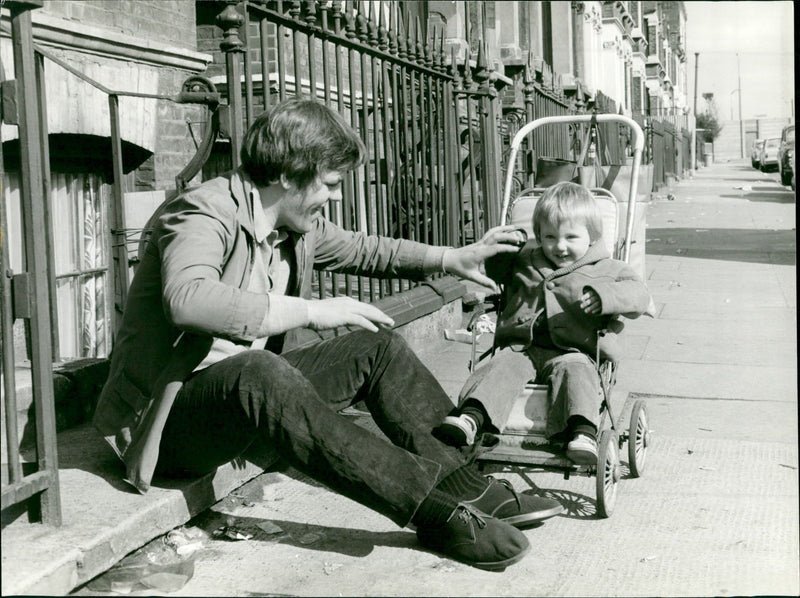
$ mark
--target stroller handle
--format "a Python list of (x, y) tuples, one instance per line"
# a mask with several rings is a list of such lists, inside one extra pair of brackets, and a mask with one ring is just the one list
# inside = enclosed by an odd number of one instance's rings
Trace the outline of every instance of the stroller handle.
[(644, 145), (644, 134), (638, 123), (632, 119), (623, 115), (607, 114), (598, 114), (594, 115), (571, 115), (544, 117), (530, 122), (523, 126), (515, 135), (511, 143), (501, 212), (501, 226), (506, 223), (507, 214), (513, 181), (514, 170), (512, 166), (515, 162), (522, 141), (537, 128), (549, 124), (562, 124), (589, 123), (594, 117), (597, 123), (614, 122), (626, 125), (632, 130), (634, 136), (633, 151), (633, 160), (631, 182), (629, 190), (625, 240), (622, 255), (622, 259), (628, 263), (630, 252), (630, 244), (633, 233), (638, 177)]

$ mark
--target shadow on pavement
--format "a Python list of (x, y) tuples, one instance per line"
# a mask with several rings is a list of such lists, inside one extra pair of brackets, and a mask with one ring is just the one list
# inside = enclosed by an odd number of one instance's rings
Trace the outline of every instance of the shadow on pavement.
[[(274, 519), (225, 514), (214, 510), (209, 510), (196, 517), (191, 523), (208, 533), (211, 539), (207, 547), (214, 549), (214, 544), (238, 541), (271, 544), (281, 544), (318, 551), (337, 553), (348, 556), (363, 557), (371, 554), (376, 546), (401, 547), (420, 549), (415, 533), (405, 530), (386, 532), (375, 532), (361, 529), (337, 527)], [(226, 526), (230, 527), (252, 536), (247, 539), (235, 540), (214, 532)]]
[(788, 189), (783, 190), (772, 187), (754, 187), (752, 193), (738, 194), (723, 194), (718, 197), (725, 198), (742, 199), (753, 202), (771, 202), (784, 204), (796, 202), (795, 193)]
[(796, 265), (796, 230), (771, 230), (676, 228), (649, 228), (647, 232), (646, 254), (651, 255), (663, 255), (757, 263), (764, 263), (782, 265)]

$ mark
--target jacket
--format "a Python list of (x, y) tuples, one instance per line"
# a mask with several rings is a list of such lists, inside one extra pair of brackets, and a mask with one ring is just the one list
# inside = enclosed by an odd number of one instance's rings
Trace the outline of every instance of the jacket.
[[(109, 377), (101, 392), (92, 422), (126, 465), (127, 480), (143, 493), (149, 488), (157, 460), (162, 431), (171, 406), (184, 381), (208, 353), (214, 336), (242, 343), (252, 343), (269, 307), (268, 295), (247, 292), (256, 246), (253, 220), (252, 183), (242, 171), (235, 171), (231, 176), (215, 178), (167, 202), (152, 219), (153, 229), (130, 287), (127, 301), (111, 358)], [(346, 230), (320, 217), (312, 231), (305, 234), (289, 233), (294, 252), (294, 270), (288, 294), (311, 299), (313, 268), (340, 272), (420, 279), (441, 267), (443, 249), (410, 241), (376, 237)], [(288, 332), (283, 346), (292, 346), (293, 331)]]
[[(495, 338), (495, 346), (528, 349), (534, 343), (533, 330), (538, 317), (544, 317), (553, 345), (565, 351), (579, 351), (594, 357), (598, 348), (597, 330), (606, 329), (606, 334), (600, 337), (600, 360), (617, 361), (621, 356), (618, 337), (624, 326), (615, 316), (634, 318), (646, 313), (653, 315), (651, 298), (644, 282), (626, 263), (611, 258), (602, 243), (596, 243), (590, 247), (586, 255), (569, 266), (555, 270), (540, 248), (529, 240), (517, 254), (501, 254), (486, 261), (486, 274), (503, 286), (504, 307), (498, 317)], [(580, 298), (586, 289), (593, 289), (601, 299), (601, 315), (588, 315), (580, 307)]]

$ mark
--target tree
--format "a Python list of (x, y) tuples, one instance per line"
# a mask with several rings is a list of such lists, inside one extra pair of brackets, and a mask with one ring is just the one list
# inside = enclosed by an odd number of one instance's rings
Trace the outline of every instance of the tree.
[(697, 115), (696, 120), (696, 127), (699, 131), (702, 138), (705, 142), (713, 142), (719, 135), (723, 127), (719, 120), (717, 108), (713, 98), (713, 93), (703, 93), (703, 97), (706, 102), (706, 106), (704, 111)]

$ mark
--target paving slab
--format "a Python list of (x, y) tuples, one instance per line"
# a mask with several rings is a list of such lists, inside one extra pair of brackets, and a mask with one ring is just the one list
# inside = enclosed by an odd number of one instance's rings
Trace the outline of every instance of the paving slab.
[[(210, 588), (229, 587), (229, 595), (361, 596), (368, 595), (558, 596), (715, 595), (796, 595), (798, 588), (797, 449), (790, 444), (686, 437), (659, 436), (648, 457), (649, 473), (638, 479), (628, 478), (624, 464), (615, 513), (607, 520), (597, 519), (594, 510), (594, 480), (509, 467), (492, 469), (494, 475), (508, 479), (518, 491), (555, 496), (569, 508), (565, 514), (523, 532), (532, 544), (531, 552), (518, 564), (502, 573), (485, 572), (440, 557), (419, 547), (411, 530), (398, 530), (391, 522), (354, 502), (328, 490), (291, 469), (264, 475), (248, 484), (253, 503), (250, 507), (224, 501), (191, 523), (210, 533), (232, 516), (236, 525), (255, 532), (253, 540), (221, 543), (213, 540), (197, 555), (194, 578), (173, 596), (207, 595)], [(279, 534), (258, 533), (263, 525), (280, 527)], [(794, 468), (772, 468), (777, 463), (794, 464)], [(87, 587), (75, 594), (94, 595)], [(223, 553), (226, 567), (218, 566)]]
[(29, 524), (23, 515), (7, 523), (5, 512), (2, 533), (2, 595), (30, 594), (63, 595), (107, 569), (129, 552), (180, 524), (226, 495), (239, 485), (263, 472), (265, 468), (243, 460), (220, 468), (215, 474), (192, 480), (154, 481), (154, 485), (144, 497), (122, 481), (124, 471), (118, 458), (95, 430), (88, 425), (59, 433), (58, 438), (59, 476), (63, 524), (60, 528)]
[(694, 363), (675, 363), (667, 361), (643, 361), (627, 360), (618, 367), (617, 385), (630, 391), (701, 398), (719, 397), (761, 400), (797, 400), (797, 366), (783, 368), (770, 366)]

